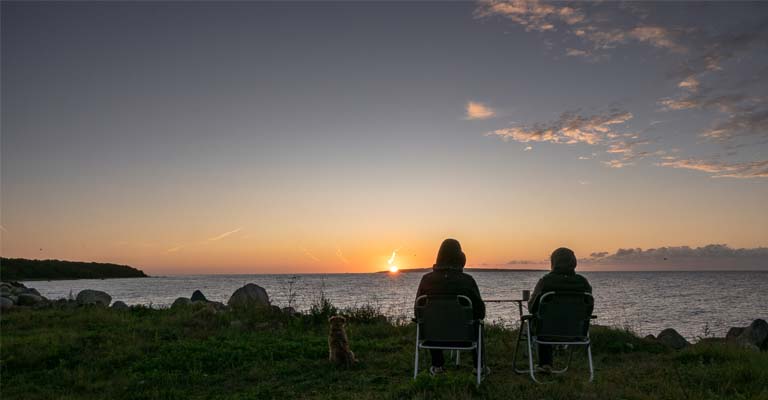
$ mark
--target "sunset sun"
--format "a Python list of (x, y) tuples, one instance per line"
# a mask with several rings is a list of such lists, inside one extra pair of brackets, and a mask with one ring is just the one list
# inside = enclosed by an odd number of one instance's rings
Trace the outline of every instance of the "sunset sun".
[(398, 271), (399, 270), (397, 266), (393, 265), (392, 264), (389, 268), (389, 272), (392, 273), (397, 273)]

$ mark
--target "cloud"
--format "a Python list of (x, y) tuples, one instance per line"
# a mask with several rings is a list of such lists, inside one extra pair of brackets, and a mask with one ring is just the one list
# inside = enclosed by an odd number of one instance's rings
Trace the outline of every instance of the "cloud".
[(176, 252), (188, 246), (183, 244), (181, 245), (180, 245), (167, 249), (166, 252), (171, 253)]
[(488, 106), (484, 104), (479, 102), (469, 101), (466, 106), (466, 114), (465, 119), (472, 120), (481, 120), (491, 118), (496, 115), (495, 110)]
[(685, 52), (688, 50), (676, 42), (675, 35), (673, 32), (666, 28), (658, 26), (638, 26), (631, 30), (628, 34), (631, 37), (641, 42), (647, 43), (655, 47), (666, 49), (675, 52)]
[(534, 148), (531, 146), (527, 146), (522, 150), (526, 151), (530, 151)]
[(711, 244), (701, 247), (677, 246), (654, 248), (644, 250), (640, 248), (619, 248), (615, 253), (599, 252), (590, 254), (590, 258), (580, 260), (580, 262), (591, 264), (624, 265), (632, 265), (655, 268), (686, 267), (708, 269), (716, 268), (739, 269), (768, 269), (768, 247), (746, 248), (733, 248), (723, 244)]
[(536, 261), (534, 260), (511, 260), (506, 263), (506, 265), (536, 265), (545, 264), (549, 262), (545, 260)]
[(225, 232), (219, 235), (209, 238), (208, 241), (217, 241), (225, 238), (235, 233), (239, 232), (243, 229), (242, 228), (238, 228), (231, 231)]
[(336, 254), (337, 258), (343, 262), (345, 264), (350, 264), (348, 260), (346, 259), (341, 250), (338, 246), (336, 249)]
[(573, 57), (582, 57), (594, 60), (605, 57), (595, 53), (633, 42), (646, 44), (661, 49), (676, 53), (684, 53), (688, 49), (679, 42), (683, 32), (657, 25), (648, 24), (643, 21), (647, 18), (637, 18), (638, 12), (630, 7), (622, 7), (606, 3), (607, 5), (571, 2), (565, 3), (546, 2), (538, 0), (480, 0), (475, 11), (475, 18), (503, 17), (522, 27), (528, 32), (534, 31), (544, 33), (555, 32), (580, 41), (586, 46), (591, 47), (590, 50), (566, 47), (565, 55)]
[(310, 259), (316, 262), (320, 262), (321, 260), (313, 254), (306, 249), (307, 248), (300, 247), (299, 250), (306, 256)]
[(225, 232), (221, 234), (214, 236), (202, 241), (195, 243), (191, 243), (181, 244), (167, 249), (166, 252), (169, 253), (177, 252), (182, 249), (190, 247), (206, 245), (214, 241), (218, 241), (238, 232), (242, 231), (242, 228), (238, 228), (231, 231)]
[(512, 140), (520, 142), (544, 142), (574, 144), (578, 143), (595, 144), (602, 143), (614, 133), (612, 126), (622, 124), (633, 117), (631, 113), (621, 110), (615, 109), (604, 113), (590, 116), (582, 116), (572, 112), (565, 112), (555, 121), (547, 123), (538, 123), (531, 126), (520, 126), (498, 129), (488, 133), (487, 135), (500, 137), (506, 140)]
[(656, 164), (660, 166), (700, 171), (710, 173), (712, 177), (721, 178), (725, 177), (746, 179), (749, 178), (768, 178), (768, 160), (751, 162), (729, 163), (716, 160), (704, 160), (691, 158), (685, 159), (678, 159), (674, 157), (670, 157)]

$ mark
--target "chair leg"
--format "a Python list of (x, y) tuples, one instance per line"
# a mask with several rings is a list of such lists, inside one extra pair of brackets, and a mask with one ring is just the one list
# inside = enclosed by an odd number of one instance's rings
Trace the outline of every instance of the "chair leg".
[(459, 350), (455, 350), (456, 354), (455, 362), (457, 366), (460, 364), (460, 352)]
[(517, 367), (517, 356), (520, 346), (522, 339), (523, 329), (526, 322), (522, 322), (518, 332), (517, 338), (513, 352), (513, 371), (518, 374), (523, 374), (529, 372), (526, 370), (522, 370)]
[(419, 325), (417, 324), (416, 338), (415, 351), (414, 373), (414, 380), (417, 378), (419, 365), (419, 335), (420, 331), (419, 329)]
[(533, 359), (533, 354), (531, 334), (530, 328), (530, 324), (526, 321), (527, 337), (528, 352), (529, 366), (529, 373), (532, 380), (537, 383), (541, 383), (536, 379), (535, 375), (535, 371)]
[(482, 339), (483, 341), (482, 328), (482, 324), (478, 324), (478, 340), (477, 347), (478, 345), (477, 352), (477, 364), (476, 368), (477, 374), (477, 386), (479, 386), (481, 382), (482, 366), (482, 352), (483, 354), (482, 348), (483, 344)]
[(566, 372), (571, 364), (572, 358), (575, 348), (575, 346), (571, 345), (569, 345), (569, 354), (568, 359), (566, 365), (563, 369), (557, 370), (553, 370), (552, 373), (558, 374)]
[(592, 356), (591, 349), (591, 340), (590, 342), (587, 346), (587, 354), (588, 358), (589, 368), (590, 375), (589, 382), (592, 382), (594, 378), (594, 372)]

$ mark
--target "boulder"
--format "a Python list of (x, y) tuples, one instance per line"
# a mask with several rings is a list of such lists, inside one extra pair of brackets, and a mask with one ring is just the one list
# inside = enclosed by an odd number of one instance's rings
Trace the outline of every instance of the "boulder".
[(253, 283), (249, 283), (235, 291), (230, 298), (227, 304), (230, 306), (237, 308), (262, 307), (269, 307), (270, 305), (268, 294), (265, 289)]
[(6, 297), (0, 297), (0, 309), (3, 310), (7, 310), (13, 308), (15, 304), (12, 300)]
[(11, 286), (3, 284), (4, 285), (0, 286), (0, 296), (8, 296), (12, 294), (13, 294)]
[(727, 341), (739, 345), (743, 347), (761, 350), (768, 350), (768, 322), (762, 319), (756, 319), (748, 326), (743, 328), (737, 327), (730, 328), (726, 337)]
[(21, 293), (18, 297), (16, 304), (22, 306), (34, 306), (45, 302), (45, 299), (43, 297), (30, 293)]
[(105, 292), (102, 291), (86, 289), (81, 291), (77, 294), (76, 299), (77, 303), (81, 305), (93, 304), (105, 306), (109, 306), (111, 302), (111, 296)]
[(731, 327), (728, 331), (726, 335), (726, 339), (731, 340), (736, 338), (740, 336), (746, 328), (742, 327)]
[(26, 289), (22, 289), (21, 293), (25, 293), (32, 294), (42, 297), (42, 296), (36, 289), (32, 288), (24, 288)]
[(659, 333), (657, 337), (658, 342), (663, 344), (676, 350), (684, 348), (691, 344), (675, 330), (671, 328), (667, 328)]
[(655, 341), (656, 339), (656, 337), (654, 335), (650, 334), (644, 337), (645, 340), (650, 341)]
[(282, 312), (287, 315), (291, 316), (295, 316), (299, 314), (293, 307), (287, 306), (289, 307), (286, 307), (282, 308)]
[(188, 298), (180, 297), (175, 300), (171, 306), (172, 309), (181, 307), (185, 307), (191, 305), (192, 301)]
[(112, 309), (119, 310), (125, 310), (129, 309), (129, 306), (125, 303), (122, 301), (115, 301), (111, 306)]
[(192, 295), (191, 297), (191, 301), (194, 302), (198, 302), (198, 301), (202, 302), (206, 302), (208, 301), (207, 299), (200, 290), (195, 290)]

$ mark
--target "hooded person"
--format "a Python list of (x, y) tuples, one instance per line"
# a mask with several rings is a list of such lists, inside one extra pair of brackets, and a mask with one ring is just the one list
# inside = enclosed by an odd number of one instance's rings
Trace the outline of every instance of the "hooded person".
[[(548, 292), (557, 291), (580, 292), (592, 293), (592, 288), (585, 277), (575, 273), (575, 269), (577, 265), (577, 259), (573, 251), (567, 248), (558, 248), (551, 255), (551, 271), (541, 278), (536, 285), (530, 297), (528, 305), (529, 313), (534, 314), (537, 312), (541, 295)], [(542, 372), (546, 372), (551, 371), (552, 361), (553, 357), (552, 352), (552, 346), (539, 344), (539, 364)]]
[[(472, 276), (463, 272), (466, 261), (466, 257), (462, 250), (459, 242), (454, 239), (445, 239), (440, 246), (432, 272), (425, 274), (422, 278), (417, 291), (417, 298), (423, 295), (462, 295), (467, 297), (471, 300), (473, 308), (473, 317), (478, 320), (485, 319), (485, 306), (476, 283)], [(441, 350), (431, 349), (432, 366), (429, 371), (433, 374), (442, 372), (445, 361)], [(476, 360), (477, 355), (474, 351), (472, 357)]]

